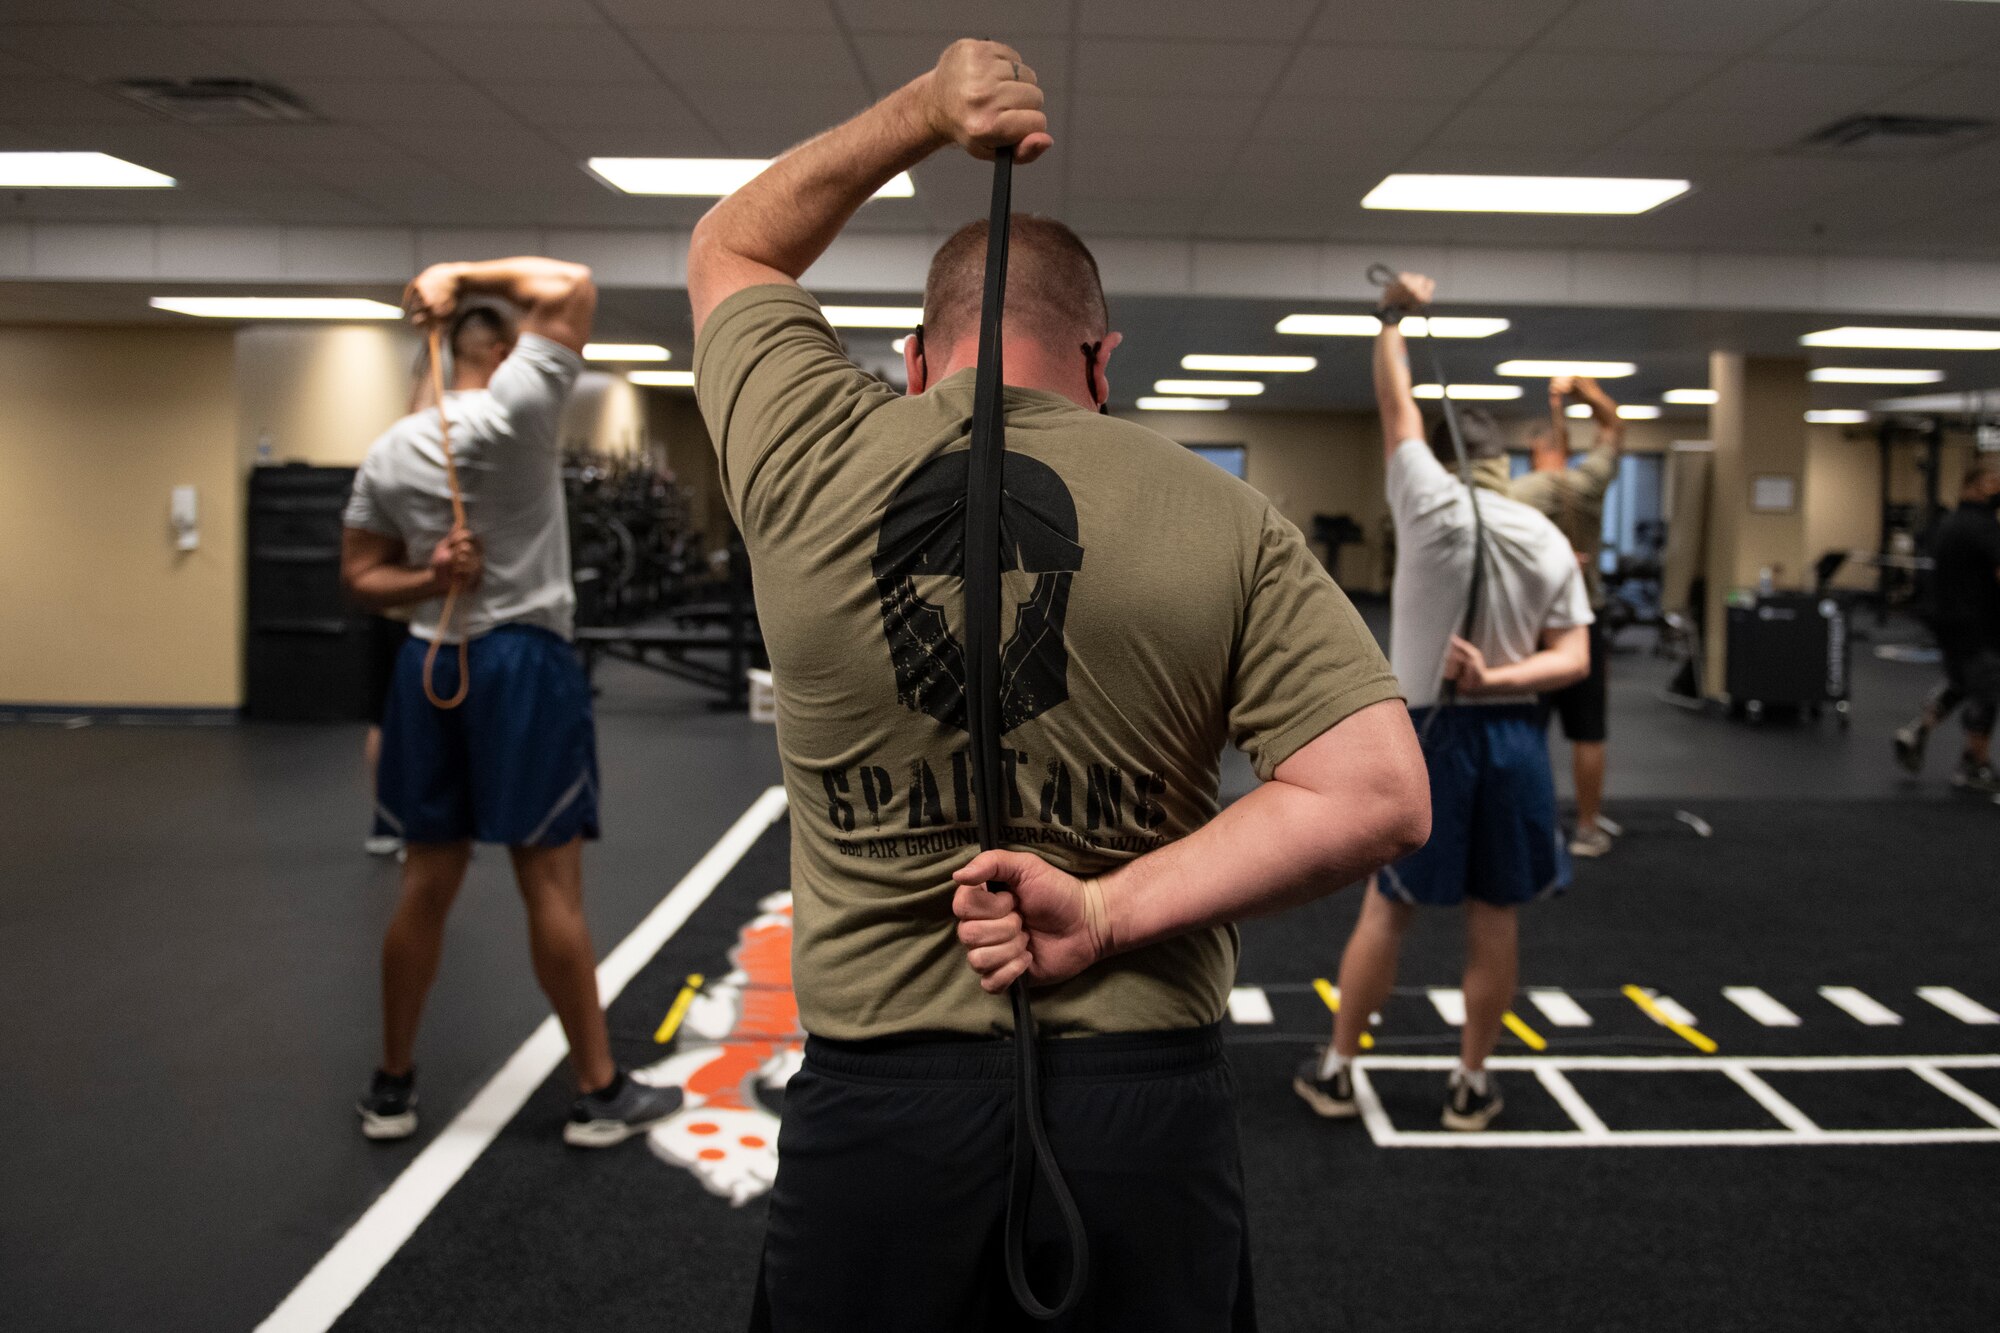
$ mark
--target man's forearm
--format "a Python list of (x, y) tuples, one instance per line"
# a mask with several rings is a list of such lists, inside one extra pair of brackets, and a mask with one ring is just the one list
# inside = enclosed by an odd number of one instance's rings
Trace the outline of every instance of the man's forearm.
[(1189, 836), (1098, 878), (1112, 952), (1124, 951), (1191, 930), (1279, 910), (1355, 882), (1423, 843), (1429, 830), (1428, 780), (1421, 752), (1402, 702), (1394, 700), (1363, 707), (1300, 751), (1277, 774)]
[(343, 580), (345, 594), (349, 601), (362, 610), (379, 611), (413, 605), (442, 595), (445, 590), (431, 567), (415, 568), (390, 564), (372, 566)]
[(1593, 382), (1579, 387), (1579, 393), (1590, 407), (1597, 431), (1597, 439), (1593, 452), (1608, 453), (1614, 460), (1620, 451), (1626, 424), (1618, 414), (1616, 402)]
[(698, 224), (690, 247), (690, 281), (696, 281), (700, 265), (730, 256), (762, 265), (796, 281), (827, 249), (856, 211), (899, 172), (909, 169), (951, 141), (934, 116), (930, 91), (932, 74), (926, 73), (850, 120), (788, 151), (757, 177), (718, 203)]
[(1422, 435), (1421, 414), (1415, 401), (1405, 339), (1398, 324), (1393, 319), (1385, 320), (1375, 345), (1373, 360), (1374, 389), (1383, 428), (1385, 448), (1392, 451), (1404, 440)]
[(567, 299), (590, 278), (590, 270), (584, 265), (537, 256), (521, 256), (508, 258), (461, 263), (454, 266), (460, 289), (471, 292), (498, 295), (518, 306), (529, 307), (557, 303)]
[(1517, 662), (1487, 669), (1482, 684), (1474, 694), (1519, 693), (1547, 693), (1572, 685), (1589, 673), (1588, 656), (1579, 656), (1566, 645), (1541, 650)]

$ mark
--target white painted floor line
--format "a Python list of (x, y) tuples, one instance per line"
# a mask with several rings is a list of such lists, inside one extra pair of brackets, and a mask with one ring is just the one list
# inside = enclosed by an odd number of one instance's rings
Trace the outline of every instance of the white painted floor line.
[(1966, 1024), (1982, 1025), (2000, 1024), (2000, 1014), (1951, 987), (1939, 986), (1916, 987), (1916, 995)]
[(1863, 1024), (1870, 1026), (1897, 1026), (1903, 1023), (1902, 1017), (1859, 989), (1851, 986), (1825, 986), (1818, 989), (1821, 996)]
[(1697, 1019), (1689, 1010), (1672, 998), (1649, 989), (1645, 992), (1661, 1013), (1674, 1022), (1692, 1028), (1697, 1026)]
[[(555, 1018), (545, 1019), (474, 1098), (402, 1172), (257, 1329), (259, 1333), (322, 1333), (338, 1319), (562, 1060), (568, 1048)], [(637, 972), (671, 938), (757, 840), (786, 810), (784, 789), (773, 787), (764, 792), (695, 866), (606, 957), (596, 972), (603, 1002), (608, 1006)]]
[(1228, 998), (1228, 1012), (1232, 1021), (1239, 1024), (1268, 1025), (1274, 1023), (1275, 1018), (1270, 1001), (1265, 991), (1257, 987), (1238, 987), (1232, 989)]
[(1529, 999), (1551, 1025), (1559, 1027), (1589, 1027), (1594, 1023), (1589, 1013), (1565, 991), (1557, 988), (1530, 988), (1527, 993)]
[(1825, 1132), (1803, 1112), (1786, 1099), (1755, 1073), (1739, 1065), (1724, 1068), (1724, 1073), (1741, 1087), (1767, 1111), (1788, 1129), (1797, 1134), (1817, 1136)]
[[(2000, 1053), (1979, 1055), (1841, 1056), (1731, 1056), (1720, 1055), (1650, 1056), (1534, 1054), (1492, 1056), (1487, 1063), (1495, 1069), (1529, 1071), (1545, 1066), (1571, 1072), (1715, 1072), (1732, 1066), (1761, 1071), (1824, 1072), (1859, 1070), (1911, 1070), (1920, 1066), (1938, 1069), (2000, 1069)], [(1458, 1066), (1456, 1055), (1367, 1054), (1358, 1057), (1357, 1067), (1426, 1071), (1448, 1071)]]
[(1534, 1071), (1538, 1080), (1585, 1136), (1602, 1137), (1610, 1135), (1609, 1129), (1562, 1072), (1548, 1065), (1540, 1065)]
[[(1364, 1124), (1374, 1142), (1379, 1146), (1387, 1145), (1397, 1133), (1366, 1072), (1358, 1062), (1351, 1066), (1356, 1102)], [(1457, 1067), (1454, 1059), (1449, 1062), (1451, 1067)]]
[(1385, 1137), (1370, 1130), (1377, 1146), (1391, 1149), (1650, 1148), (1749, 1147), (1902, 1146), (1950, 1144), (2000, 1144), (2000, 1129), (1826, 1130), (1812, 1136), (1781, 1129), (1749, 1130), (1670, 1130), (1620, 1131), (1597, 1137), (1574, 1131), (1486, 1131), (1474, 1133), (1390, 1130)]
[(1990, 1125), (2000, 1129), (2000, 1108), (1929, 1063), (1912, 1065), (1912, 1071), (1945, 1094), (1966, 1107)]
[(1723, 987), (1722, 994), (1760, 1024), (1769, 1027), (1798, 1027), (1803, 1022), (1798, 1014), (1760, 988), (1752, 986)]
[(1454, 1026), (1463, 1026), (1465, 1019), (1465, 1002), (1462, 990), (1454, 988), (1429, 988), (1427, 992), (1429, 1000), (1445, 1023)]

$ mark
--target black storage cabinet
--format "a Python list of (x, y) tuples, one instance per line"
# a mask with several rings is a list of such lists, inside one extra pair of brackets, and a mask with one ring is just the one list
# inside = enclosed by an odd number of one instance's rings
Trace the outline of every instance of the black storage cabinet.
[(342, 598), (339, 575), (343, 512), (352, 484), (355, 469), (294, 465), (253, 468), (249, 489), (245, 713), (252, 719), (282, 721), (369, 721), (369, 673), (372, 619), (353, 611)]
[(1753, 718), (1769, 708), (1803, 709), (1816, 714), (1823, 705), (1832, 704), (1845, 721), (1850, 679), (1850, 649), (1846, 610), (1837, 599), (1803, 592), (1777, 592), (1728, 609), (1726, 691), (1733, 705), (1743, 707)]

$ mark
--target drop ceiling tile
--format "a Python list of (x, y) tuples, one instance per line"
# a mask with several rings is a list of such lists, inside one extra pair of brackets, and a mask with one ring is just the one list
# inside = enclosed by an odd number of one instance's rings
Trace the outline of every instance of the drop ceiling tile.
[(574, 154), (579, 162), (591, 156), (685, 157), (723, 156), (725, 146), (721, 140), (706, 129), (694, 124), (637, 123), (547, 127), (546, 134), (549, 139)]
[(1164, 41), (1089, 37), (1079, 44), (1078, 85), (1095, 93), (1179, 94), (1192, 91), (1258, 98), (1267, 95), (1290, 59), (1293, 47), (1278, 43)]
[[(1406, 156), (1398, 165), (1398, 171), (1453, 174), (1550, 175), (1570, 174), (1570, 166), (1578, 156), (1576, 149), (1561, 146), (1517, 147), (1490, 145), (1472, 147), (1435, 141)], [(1484, 214), (1478, 216), (1490, 218), (1500, 215)]]
[[(448, 24), (474, 26), (504, 24), (601, 26), (606, 18), (590, 0), (367, 0), (386, 20), (399, 24)], [(638, 0), (648, 9), (664, 8), (657, 0)]]
[(1836, 0), (1814, 14), (1811, 21), (1787, 31), (1770, 44), (1770, 53), (1798, 57), (1863, 60), (1947, 62), (2000, 49), (2000, 7), (1984, 4), (1918, 0)]
[(405, 154), (370, 127), (326, 124), (278, 124), (208, 127), (206, 133), (213, 141), (266, 160), (291, 164), (310, 162), (343, 161), (364, 163), (394, 161)]
[(1241, 140), (1255, 124), (1261, 104), (1251, 99), (1204, 96), (1171, 96), (1086, 93), (1076, 98), (1076, 123), (1095, 134), (1135, 136), (1164, 135), (1181, 138), (1191, 143)]
[(699, 126), (686, 101), (657, 80), (631, 83), (567, 82), (499, 82), (489, 88), (493, 98), (532, 125), (553, 127), (622, 126), (657, 124), (680, 128)]
[(368, 124), (379, 122), (401, 123), (419, 121), (440, 125), (494, 125), (510, 123), (512, 115), (489, 95), (467, 83), (456, 81), (314, 81), (295, 82), (290, 88), (330, 122)]
[(1675, 109), (1693, 112), (1735, 112), (1749, 118), (1776, 104), (1795, 112), (1809, 108), (1830, 119), (1857, 111), (1899, 89), (1922, 81), (1934, 71), (1922, 65), (1809, 61), (1757, 58), (1739, 61), (1688, 94)]
[(1591, 52), (1536, 49), (1523, 53), (1478, 93), (1484, 102), (1536, 105), (1656, 107), (1688, 94), (1727, 63), (1729, 57), (1718, 54), (1655, 54), (1607, 51)]
[(336, 24), (258, 24), (216, 24), (202, 28), (203, 41), (239, 57), (253, 68), (281, 83), (314, 79), (402, 79), (423, 80), (449, 78), (451, 73), (419, 44), (386, 27)]
[(1932, 74), (1882, 96), (1870, 109), (1879, 111), (1907, 114), (1973, 118), (2000, 122), (2000, 77), (1991, 67), (1961, 66)]
[(265, 187), (236, 187), (229, 191), (231, 197), (260, 216), (279, 222), (321, 225), (367, 224), (388, 221), (386, 214), (372, 205), (317, 186), (301, 184)]
[(1087, 0), (1078, 7), (1079, 30), (1086, 35), (1239, 39), (1246, 33), (1268, 34), (1273, 40), (1298, 41), (1317, 6), (1314, 0), (1238, 0), (1231, 4), (1217, 4), (1209, 0)]
[(1830, 117), (1817, 106), (1795, 107), (1774, 103), (1749, 116), (1739, 111), (1695, 111), (1676, 106), (1643, 119), (1610, 148), (1646, 154), (1709, 153), (1763, 153), (1787, 148), (1826, 124)]
[(50, 0), (0, 0), (0, 24), (30, 24), (56, 22), (95, 23), (127, 23), (135, 20), (138, 10), (116, 0), (64, 0), (60, 6), (51, 5)]
[(1453, 115), (1458, 105), (1453, 101), (1414, 102), (1402, 99), (1276, 98), (1265, 107), (1253, 129), (1253, 145), (1280, 145), (1306, 162), (1314, 158), (1313, 150), (1334, 148), (1405, 152), (1423, 142)]
[(0, 122), (33, 128), (39, 126), (80, 127), (98, 125), (155, 123), (156, 117), (110, 94), (69, 81), (54, 80), (26, 82), (0, 80)]
[[(1065, 35), (1070, 31), (1072, 0), (953, 0), (949, 7), (932, 0), (834, 0), (834, 8), (849, 28), (857, 31), (949, 32), (956, 36), (971, 35), (988, 36), (1028, 52), (1021, 39)], [(1094, 8), (1097, 0), (1079, 0), (1074, 9)]]
[(521, 80), (548, 82), (599, 80), (607, 82), (638, 82), (652, 77), (652, 71), (624, 36), (607, 26), (541, 25), (425, 25), (406, 29), (419, 42), (428, 47), (438, 59), (485, 85)]
[(1103, 200), (1078, 200), (1072, 204), (1064, 220), (1093, 244), (1101, 237), (1180, 237), (1194, 232), (1199, 214), (1198, 207), (1190, 203), (1176, 204), (1153, 201)]
[(1462, 100), (1498, 71), (1508, 60), (1507, 52), (1475, 48), (1439, 48), (1369, 47), (1317, 45), (1301, 48), (1276, 94), (1284, 98), (1304, 98)]
[(136, 77), (172, 77), (241, 76), (252, 72), (244, 62), (173, 29), (157, 24), (136, 23), (115, 25), (51, 24), (0, 28), (0, 49), (64, 75), (96, 83)]
[(859, 71), (843, 45), (828, 43), (823, 34), (804, 32), (694, 31), (653, 26), (634, 26), (628, 29), (647, 57), (668, 78), (683, 87), (719, 87), (733, 89), (836, 89), (857, 100), (867, 96)]
[(833, 13), (824, 0), (760, 0), (753, 4), (718, 4), (713, 0), (594, 0), (613, 21), (624, 26), (651, 26), (684, 30), (720, 30), (817, 31), (830, 36), (834, 28)]
[(1745, 53), (1807, 17), (1822, 0), (1582, 0), (1540, 39), (1539, 46), (1553, 50)]
[(1490, 104), (1482, 97), (1439, 129), (1430, 146), (1441, 148), (1506, 148), (1525, 143), (1548, 149), (1591, 150), (1616, 140), (1644, 113), (1632, 108), (1537, 105)]
[(1516, 49), (1540, 33), (1568, 7), (1572, 0), (1508, 0), (1504, 3), (1466, 3), (1462, 0), (1347, 0), (1326, 7), (1310, 36), (1312, 41), (1367, 46), (1477, 46)]
[[(379, 16), (359, 0), (120, 0), (132, 10), (145, 13), (161, 20), (186, 25), (218, 23), (310, 24), (373, 24)], [(63, 0), (66, 8), (71, 0)]]

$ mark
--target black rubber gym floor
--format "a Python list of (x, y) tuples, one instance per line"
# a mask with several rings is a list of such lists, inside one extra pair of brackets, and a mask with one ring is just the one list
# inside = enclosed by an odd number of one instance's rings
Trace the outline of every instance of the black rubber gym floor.
[[(1523, 1031), (1503, 1041), (1506, 1148), (1437, 1130), (1443, 1070), (1393, 1067), (1396, 1061), (1450, 1064), (1455, 920), (1425, 920), (1377, 1036), (1370, 1082), (1389, 1133), (1315, 1119), (1288, 1089), (1291, 1068), (1327, 1028), (1314, 980), (1331, 975), (1358, 899), (1353, 890), (1247, 932), (1241, 985), (1264, 995), (1272, 1020), (1227, 1025), (1238, 1074), (1262, 1321), (1269, 1330), (1990, 1328), (2000, 1280), (1990, 1260), (2000, 1209), (1991, 1187), (2000, 1161), (2000, 1026), (1966, 1019), (1997, 1003), (1992, 812), (1966, 803), (1899, 807), (1891, 820), (1847, 802), (1708, 804), (1714, 837), (1700, 839), (1665, 806), (1635, 806), (1616, 861), (1586, 867), (1575, 892), (1525, 917)], [(594, 1155), (564, 1150), (557, 1139), (568, 1096), (565, 1074), (551, 1077), (349, 1310), (339, 1329), (739, 1328), (757, 1263), (768, 1112), (781, 1111), (784, 1053), (796, 1041), (763, 963), (783, 925), (769, 898), (787, 885), (784, 826), (768, 832), (612, 1008), (621, 1059), (650, 1064), (668, 1051), (654, 1037), (693, 973), (710, 978), (712, 1013), (692, 1014), (675, 1035), (673, 1072), (722, 1097), (689, 1110), (646, 1143)], [(1819, 992), (1848, 986), (1884, 1011), (1871, 1025)], [(1600, 1122), (1585, 1135), (1536, 1065)], [(1663, 1027), (1624, 991), (1630, 985), (1678, 1023)], [(1918, 993), (1948, 987), (1959, 1015)]]

